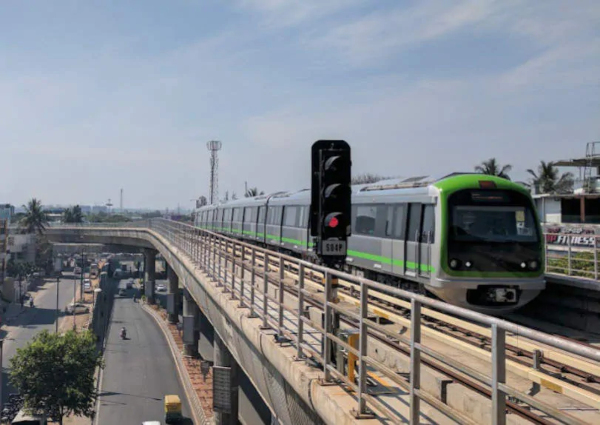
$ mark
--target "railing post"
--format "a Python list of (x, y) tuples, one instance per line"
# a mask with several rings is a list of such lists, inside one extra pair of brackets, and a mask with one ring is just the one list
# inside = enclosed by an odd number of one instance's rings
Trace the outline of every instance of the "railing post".
[(325, 274), (325, 291), (323, 316), (324, 321), (322, 343), (322, 351), (324, 375), (324, 381), (328, 383), (331, 379), (331, 373), (328, 368), (328, 365), (331, 360), (331, 345), (327, 334), (332, 333), (332, 313), (330, 305), (332, 298), (332, 283), (331, 274), (326, 271)]
[(243, 308), (244, 307), (245, 307), (244, 297), (245, 283), (244, 281), (245, 277), (245, 258), (246, 248), (245, 246), (241, 246), (241, 260), (240, 281), (240, 302), (239, 307)]
[(212, 277), (216, 279), (216, 252), (216, 240), (217, 236), (213, 234), (212, 239), (211, 247), (212, 259), (211, 265), (212, 269)]
[(504, 393), (498, 388), (499, 384), (505, 384), (506, 380), (505, 347), (505, 330), (501, 328), (496, 324), (492, 324), (492, 425), (506, 425), (506, 398)]
[(284, 276), (284, 262), (283, 257), (280, 257), (279, 260), (278, 298), (278, 329), (279, 337), (282, 338), (283, 334), (282, 328), (283, 330), (284, 312), (284, 286), (283, 282)]
[(231, 299), (234, 300), (236, 299), (235, 292), (236, 269), (236, 243), (234, 240), (232, 243), (232, 254), (231, 252), (232, 259), (231, 264), (232, 270), (231, 295)]
[(410, 352), (410, 424), (419, 424), (420, 408), (420, 399), (417, 393), (420, 389), (420, 377), (421, 353), (419, 345), (421, 344), (421, 305), (416, 299), (411, 299), (411, 329)]
[(304, 264), (300, 263), (299, 267), (298, 276), (298, 317), (297, 328), (298, 332), (297, 337), (297, 350), (296, 359), (299, 360), (305, 358), (302, 350), (304, 323), (302, 319), (304, 310)]
[(217, 237), (218, 241), (218, 249), (217, 247), (218, 253), (218, 275), (217, 282), (216, 286), (218, 287), (221, 286), (222, 272), (222, 255), (221, 242), (222, 242), (219, 237)]
[(268, 315), (268, 285), (269, 255), (265, 250), (264, 255), (264, 269), (263, 292), (263, 324), (262, 328), (265, 329), (269, 328), (267, 319)]
[(363, 395), (367, 393), (366, 382), (367, 375), (366, 370), (366, 363), (363, 358), (367, 355), (367, 328), (366, 323), (368, 315), (368, 285), (361, 281), (360, 306), (359, 340), (359, 350), (358, 367), (359, 371), (358, 390), (358, 417), (366, 413), (366, 403)]
[(225, 257), (224, 270), (224, 279), (223, 292), (227, 292), (228, 291), (227, 284), (228, 277), (229, 253), (229, 241), (226, 240), (225, 242), (224, 259)]
[(255, 289), (256, 267), (256, 251), (254, 247), (251, 250), (251, 277), (250, 300), (250, 310), (249, 317), (251, 318), (256, 317), (255, 308)]

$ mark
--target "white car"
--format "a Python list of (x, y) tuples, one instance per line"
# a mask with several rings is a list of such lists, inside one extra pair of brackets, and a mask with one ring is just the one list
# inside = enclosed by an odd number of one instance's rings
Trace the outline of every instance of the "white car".
[(158, 284), (156, 287), (156, 291), (159, 292), (166, 292), (167, 290), (167, 289), (166, 285), (162, 284)]
[(72, 303), (68, 305), (67, 305), (65, 309), (65, 312), (69, 314), (80, 314), (89, 313), (89, 306), (88, 308), (85, 304), (79, 303)]

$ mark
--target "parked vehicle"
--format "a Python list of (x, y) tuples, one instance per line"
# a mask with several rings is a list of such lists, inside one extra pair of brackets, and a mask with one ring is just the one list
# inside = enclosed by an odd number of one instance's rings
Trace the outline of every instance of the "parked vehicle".
[(167, 290), (167, 289), (166, 285), (162, 284), (158, 284), (156, 287), (156, 291), (159, 292), (166, 292)]
[(89, 307), (84, 304), (80, 303), (72, 303), (68, 305), (67, 305), (65, 309), (65, 312), (69, 314), (82, 314), (89, 313)]

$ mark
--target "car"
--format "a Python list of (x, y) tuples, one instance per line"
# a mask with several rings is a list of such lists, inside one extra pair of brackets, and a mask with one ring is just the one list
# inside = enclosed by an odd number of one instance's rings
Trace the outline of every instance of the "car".
[(162, 284), (158, 284), (156, 287), (156, 291), (159, 292), (166, 292), (167, 290), (167, 289), (166, 285)]
[(89, 283), (84, 283), (84, 292), (85, 292), (89, 293), (93, 291), (91, 284), (88, 282)]
[(80, 303), (72, 303), (68, 305), (67, 305), (65, 309), (65, 312), (69, 314), (82, 314), (89, 313), (89, 307), (84, 304)]
[(129, 280), (128, 282), (127, 280), (126, 287), (127, 289), (131, 289), (133, 286), (133, 280)]
[(80, 275), (82, 273), (82, 269), (79, 267), (75, 267), (73, 273), (76, 275)]

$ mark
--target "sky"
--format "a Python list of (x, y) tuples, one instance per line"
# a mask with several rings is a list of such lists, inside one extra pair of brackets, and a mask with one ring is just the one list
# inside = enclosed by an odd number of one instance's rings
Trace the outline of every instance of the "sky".
[(310, 146), (318, 139), (345, 139), (352, 147), (353, 173), (374, 173), (390, 176), (438, 175), (457, 171), (472, 171), (475, 165), (491, 157), (513, 166), (512, 179), (526, 180), (526, 170), (546, 161), (582, 156), (587, 142), (600, 140), (600, 3), (596, 0), (561, 1), (499, 0), (414, 1), (398, 0), (80, 0), (0, 0), (0, 202), (20, 205), (35, 196), (47, 204), (91, 204), (118, 203), (119, 189), (124, 189), (124, 207), (139, 208), (192, 207), (192, 200), (209, 192), (209, 140), (223, 141), (219, 157), (219, 192), (243, 195), (245, 182), (266, 192), (306, 188), (310, 186)]

